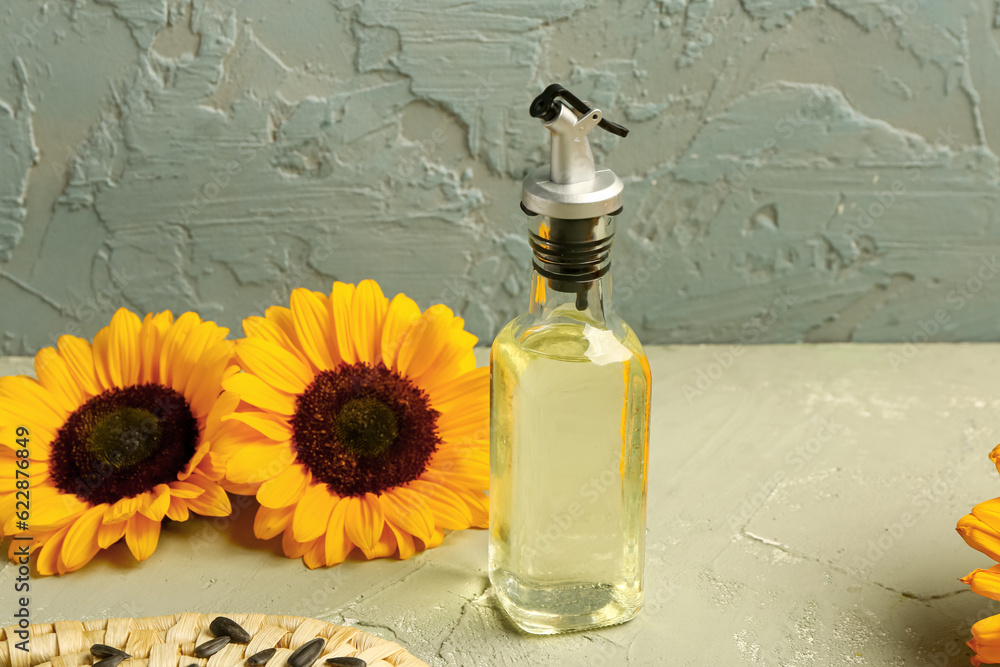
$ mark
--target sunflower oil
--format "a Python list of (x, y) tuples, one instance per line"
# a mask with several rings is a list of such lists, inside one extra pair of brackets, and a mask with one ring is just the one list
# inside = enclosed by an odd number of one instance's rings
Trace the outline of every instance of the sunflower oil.
[(604, 118), (602, 112), (554, 83), (533, 100), (528, 113), (540, 121), (551, 137), (550, 164), (533, 170), (523, 181), (520, 207), (528, 217), (528, 241), (533, 254), (528, 309), (497, 334), (491, 353), (491, 453), (489, 574), (500, 605), (521, 629), (539, 635), (617, 624), (633, 618), (642, 606), (650, 381), (649, 366), (637, 337), (612, 309), (611, 253), (618, 215), (624, 210), (623, 181), (609, 169), (596, 169), (587, 134), (597, 127), (623, 138), (629, 130)]
[(640, 343), (629, 328), (621, 341), (608, 330), (583, 323), (563, 323), (532, 328), (519, 336), (517, 319), (499, 333), (492, 347), (490, 533), (490, 577), (502, 606), (518, 625), (530, 632), (545, 634), (620, 623), (632, 618), (641, 607), (645, 520), (645, 464), (647, 454), (649, 371)]

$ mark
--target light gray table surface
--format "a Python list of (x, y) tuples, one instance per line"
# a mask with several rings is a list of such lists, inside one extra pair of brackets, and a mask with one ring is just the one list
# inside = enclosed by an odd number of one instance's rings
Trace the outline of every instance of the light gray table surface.
[[(1000, 344), (903, 346), (848, 345), (654, 347), (648, 350), (654, 379), (651, 429), (645, 607), (638, 618), (622, 626), (553, 637), (519, 635), (499, 614), (486, 575), (487, 531), (449, 533), (441, 546), (407, 560), (349, 561), (337, 567), (312, 571), (281, 555), (279, 538), (263, 544), (252, 536), (253, 505), (242, 505), (233, 520), (198, 519), (165, 526), (155, 555), (138, 565), (120, 543), (74, 574), (32, 579), (31, 610), (34, 622), (203, 611), (260, 612), (306, 616), (351, 625), (398, 642), (432, 665), (758, 665), (777, 666), (900, 665), (968, 665), (968, 627), (981, 617), (1000, 612), (1000, 604), (973, 595), (957, 578), (993, 562), (965, 545), (953, 526), (974, 504), (1000, 494), (1000, 477), (987, 455), (1000, 438)], [(0, 565), (0, 614), (13, 607), (15, 567)], [(29, 359), (0, 359), (0, 374), (30, 371)]]

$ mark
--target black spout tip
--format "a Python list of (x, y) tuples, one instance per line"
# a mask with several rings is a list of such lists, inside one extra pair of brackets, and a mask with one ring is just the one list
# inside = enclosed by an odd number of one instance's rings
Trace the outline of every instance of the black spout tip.
[(532, 101), (529, 110), (530, 115), (535, 118), (539, 118), (547, 122), (553, 121), (559, 113), (560, 107), (560, 103), (554, 99), (565, 90), (558, 84), (551, 84), (540, 94)]

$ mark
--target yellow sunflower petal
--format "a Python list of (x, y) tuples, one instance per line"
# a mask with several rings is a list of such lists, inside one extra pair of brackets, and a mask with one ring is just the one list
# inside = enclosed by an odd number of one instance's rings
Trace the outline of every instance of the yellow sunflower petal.
[(222, 417), (223, 421), (215, 428), (208, 431), (211, 435), (211, 454), (224, 464), (246, 446), (258, 444), (278, 444), (278, 442), (266, 437), (258, 430), (253, 428), (238, 420), (229, 419), (230, 413)]
[[(186, 500), (176, 496), (172, 495), (170, 499), (170, 503), (166, 513), (166, 517), (175, 521), (187, 521), (189, 517), (189, 512)], [(125, 523), (121, 524), (124, 530)]]
[(227, 516), (233, 512), (228, 496), (222, 487), (200, 474), (196, 473), (189, 477), (188, 481), (202, 488), (204, 493), (187, 501), (187, 505), (190, 510), (205, 516)]
[(958, 521), (956, 529), (969, 546), (983, 553), (996, 561), (1000, 561), (1000, 534), (988, 525), (972, 514), (968, 514)]
[(385, 523), (381, 535), (372, 551), (372, 558), (386, 558), (397, 552), (397, 541), (394, 533), (387, 522)]
[(977, 653), (971, 660), (972, 664), (977, 666), (983, 663), (990, 664), (1000, 663), (1000, 615), (995, 615), (981, 620), (974, 624), (971, 629), (974, 638), (966, 643)]
[(977, 594), (995, 600), (1000, 600), (1000, 565), (995, 565), (986, 570), (982, 569), (976, 569), (968, 575), (960, 579), (960, 581), (970, 586), (972, 591)]
[(489, 450), (487, 441), (473, 441), (469, 442), (446, 443), (433, 454), (427, 471), (428, 473), (443, 474), (456, 481), (460, 480), (471, 488), (484, 489), (488, 486), (489, 468)]
[(181, 355), (181, 348), (188, 343), (192, 333), (201, 321), (200, 316), (192, 312), (186, 312), (176, 319), (166, 332), (161, 343), (159, 359), (154, 362), (159, 364), (159, 382), (165, 386), (175, 387), (175, 378), (181, 371), (177, 362)]
[(135, 497), (122, 498), (111, 505), (106, 514), (105, 521), (109, 523), (116, 523), (128, 520), (137, 512), (138, 512), (142, 502), (142, 496), (133, 496)]
[(278, 314), (283, 311), (288, 311), (287, 319), (288, 323), (294, 333), (294, 326), (289, 309), (278, 307), (269, 307), (267, 311), (268, 317), (252, 316), (243, 319), (243, 329), (246, 338), (257, 338), (277, 344), (284, 349), (292, 351), (303, 362), (307, 361), (299, 352), (297, 343), (278, 322)]
[[(294, 323), (294, 318), (291, 309), (281, 306), (271, 306), (266, 309), (265, 314), (267, 320), (275, 325), (283, 332), (286, 339), (291, 342), (291, 346), (296, 351), (301, 353), (301, 346), (296, 333)], [(302, 354), (302, 360), (308, 362), (303, 353)]]
[(235, 345), (234, 341), (222, 340), (211, 344), (193, 363), (194, 368), (184, 389), (184, 394), (188, 401), (194, 416), (200, 420), (206, 418), (216, 403), (220, 393), (220, 386), (229, 363), (233, 356)]
[(395, 526), (392, 522), (387, 519), (386, 524), (387, 528), (391, 530), (396, 539), (398, 550), (398, 555), (401, 560), (405, 560), (411, 557), (415, 552), (415, 547), (413, 538), (410, 534)]
[(464, 479), (457, 475), (436, 474), (428, 469), (421, 478), (437, 484), (461, 499), (467, 508), (471, 517), (469, 527), (485, 528), (488, 524), (489, 499), (483, 490), (488, 484), (488, 480), (480, 480), (474, 479), (472, 484), (463, 483)]
[(473, 349), (477, 340), (475, 336), (467, 332), (462, 331), (453, 333), (452, 339), (445, 344), (431, 365), (421, 374), (414, 378), (415, 382), (428, 391), (432, 391), (438, 386), (448, 383), (457, 378), (476, 370), (476, 361)]
[(264, 445), (250, 445), (245, 447), (229, 459), (226, 465), (226, 479), (233, 482), (243, 484), (258, 484), (271, 479), (284, 472), (295, 460), (294, 455), (288, 447), (270, 444)]
[(135, 514), (128, 522), (125, 534), (126, 544), (137, 561), (144, 561), (155, 551), (160, 533), (161, 523), (150, 519), (140, 514)]
[[(193, 400), (194, 395), (207, 386), (213, 399), (218, 393), (217, 388), (223, 371), (232, 352), (231, 343), (223, 341), (229, 331), (211, 322), (202, 322), (198, 317), (190, 327), (185, 329), (185, 335), (183, 339), (176, 337), (170, 340), (171, 348), (169, 361), (171, 370), (169, 386), (188, 397), (193, 407), (202, 401)], [(190, 313), (185, 313), (178, 321), (187, 317)], [(165, 355), (166, 343), (160, 356)]]
[[(24, 376), (0, 376), (0, 404), (10, 416), (10, 421), (19, 424), (26, 422), (27, 418), (54, 432), (60, 428), (68, 415), (57, 399), (34, 379)], [(21, 421), (22, 415), (26, 420)]]
[(256, 494), (256, 498), (261, 505), (275, 509), (286, 507), (293, 504), (302, 497), (311, 481), (311, 475), (298, 464), (293, 464), (282, 473), (261, 485)]
[(200, 486), (184, 481), (173, 481), (169, 485), (171, 496), (175, 498), (186, 499), (196, 498), (204, 493), (204, 489)]
[(442, 438), (451, 440), (474, 439), (487, 436), (489, 420), (489, 404), (474, 406), (462, 411), (454, 410), (442, 412), (438, 420), (438, 428)]
[[(226, 428), (223, 424), (223, 419), (236, 410), (240, 403), (239, 396), (233, 392), (222, 391), (216, 400), (208, 414), (205, 421), (205, 433), (211, 435), (214, 443), (219, 439), (219, 431)], [(241, 372), (238, 366), (234, 364), (226, 370), (232, 369), (236, 372)], [(235, 427), (235, 425), (230, 425), (230, 427)]]
[(29, 454), (28, 459), (33, 467), (37, 463), (47, 461), (50, 456), (50, 444), (55, 438), (55, 432), (45, 428), (38, 424), (22, 416), (10, 413), (0, 406), (0, 449), (10, 452), (20, 448), (16, 441), (24, 436), (23, 431), (19, 433), (18, 428), (23, 426), (28, 429)]
[(461, 498), (452, 491), (438, 484), (425, 480), (419, 479), (408, 483), (409, 488), (415, 490), (420, 493), (427, 503), (435, 517), (435, 525), (443, 529), (454, 530), (469, 528), (473, 522), (472, 514), (469, 508)]
[(431, 541), (434, 531), (434, 516), (427, 503), (419, 493), (403, 487), (396, 487), (383, 493), (379, 498), (385, 517), (402, 530), (425, 542)]
[(112, 523), (102, 522), (97, 532), (97, 543), (100, 548), (105, 549), (117, 542), (124, 536), (128, 524), (126, 520), (118, 523)]
[(332, 321), (338, 355), (345, 364), (354, 364), (357, 360), (351, 335), (350, 311), (355, 289), (354, 284), (346, 284), (338, 281), (334, 283), (331, 294)]
[(95, 364), (98, 376), (105, 388), (130, 386), (137, 383), (141, 358), (138, 351), (137, 340), (141, 325), (139, 318), (133, 313), (121, 307), (113, 316), (109, 325), (101, 330), (95, 335), (93, 344)]
[(374, 553), (382, 533), (385, 518), (380, 501), (374, 494), (369, 493), (364, 497), (352, 497), (344, 499), (348, 504), (345, 520), (345, 527), (348, 538), (370, 559), (375, 557)]
[(972, 514), (998, 532), (1000, 532), (1000, 498), (996, 498), (979, 503), (973, 507)]
[(66, 535), (61, 550), (60, 558), (64, 571), (71, 572), (77, 570), (90, 561), (101, 548), (99, 541), (99, 532), (107, 507), (106, 503), (91, 508), (74, 521)]
[(433, 407), (442, 412), (453, 410), (461, 410), (467, 407), (472, 407), (489, 403), (489, 367), (485, 366), (463, 374), (428, 391)]
[[(52, 487), (40, 487), (31, 490), (31, 513), (30, 522), (33, 528), (42, 529), (60, 527), (65, 525), (82, 514), (89, 508), (88, 504), (81, 501), (75, 496), (71, 494), (65, 494)], [(7, 535), (12, 533), (9, 526), (5, 524), (4, 531)]]
[(165, 311), (158, 314), (148, 313), (142, 321), (138, 337), (138, 344), (140, 360), (138, 383), (159, 383), (160, 357), (164, 338), (174, 320), (173, 315), (170, 311)]
[(171, 492), (170, 487), (165, 484), (159, 484), (152, 489), (151, 492), (146, 493), (138, 511), (148, 518), (154, 521), (162, 521), (170, 504)]
[(436, 527), (428, 540), (421, 540), (423, 549), (430, 549), (435, 548), (440, 545), (443, 540), (443, 531), (441, 527)]
[(382, 329), (380, 347), (383, 364), (390, 369), (395, 369), (397, 359), (400, 349), (408, 331), (421, 317), (420, 307), (411, 299), (403, 294), (398, 294), (392, 300), (387, 309)]
[(340, 359), (336, 350), (331, 350), (331, 343), (334, 339), (332, 328), (332, 312), (329, 300), (323, 295), (304, 288), (298, 288), (291, 293), (292, 322), (301, 348), (314, 367), (320, 370), (335, 368)]
[(326, 565), (330, 566), (341, 563), (353, 549), (354, 545), (346, 535), (345, 524), (348, 502), (341, 501), (335, 506), (328, 523), (325, 538)]
[(268, 413), (237, 411), (223, 418), (223, 421), (235, 420), (245, 424), (258, 431), (264, 436), (277, 442), (287, 442), (291, 440), (292, 433), (285, 417)]
[(351, 301), (351, 331), (357, 360), (369, 364), (374, 364), (382, 360), (381, 351), (382, 326), (389, 303), (376, 282), (372, 280), (363, 280), (358, 286)]
[(325, 564), (325, 541), (322, 539), (316, 539), (306, 551), (303, 555), (303, 563), (310, 569), (314, 569), (321, 567)]
[(36, 568), (40, 574), (45, 575), (61, 574), (65, 572), (61, 567), (59, 558), (65, 537), (72, 526), (66, 525), (51, 535), (40, 548), (36, 558)]
[(79, 385), (87, 395), (94, 396), (100, 393), (103, 389), (96, 372), (91, 344), (86, 340), (70, 335), (63, 335), (58, 339), (57, 344), (59, 354), (66, 363), (69, 370)]
[(290, 526), (294, 512), (294, 508), (286, 508), (274, 509), (261, 506), (257, 511), (254, 522), (254, 534), (260, 539), (270, 539), (280, 534)]
[(222, 382), (223, 388), (239, 395), (240, 399), (249, 404), (261, 409), (285, 416), (291, 416), (295, 414), (296, 401), (294, 396), (276, 389), (255, 375), (247, 373), (242, 373), (228, 378)]
[[(422, 314), (421, 319), (411, 327), (401, 345), (397, 362), (397, 369), (406, 376), (417, 378), (434, 367), (436, 378), (442, 381), (461, 374), (456, 363), (458, 352), (464, 354), (471, 350), (477, 339), (470, 333), (455, 329), (453, 325), (454, 315), (448, 307), (439, 304), (430, 307)], [(472, 369), (466, 368), (462, 373)]]
[(326, 529), (331, 515), (336, 504), (342, 501), (338, 496), (332, 494), (326, 484), (318, 483), (309, 487), (297, 504), (292, 522), (292, 533), (296, 541), (303, 542), (311, 542), (321, 537)]
[(236, 350), (237, 357), (246, 370), (253, 373), (272, 386), (279, 390), (292, 394), (302, 393), (312, 380), (312, 373), (301, 360), (291, 353), (274, 343), (260, 339), (249, 338), (237, 341)]
[(89, 398), (84, 392), (61, 356), (52, 347), (47, 347), (40, 350), (36, 355), (34, 361), (35, 374), (39, 381), (60, 404), (61, 408), (69, 413), (75, 410)]
[(998, 472), (1000, 472), (1000, 443), (990, 452), (989, 457), (996, 467)]
[(282, 545), (283, 550), (286, 556), (290, 558), (300, 558), (312, 547), (312, 543), (302, 543), (295, 540), (290, 530), (286, 530), (283, 534)]

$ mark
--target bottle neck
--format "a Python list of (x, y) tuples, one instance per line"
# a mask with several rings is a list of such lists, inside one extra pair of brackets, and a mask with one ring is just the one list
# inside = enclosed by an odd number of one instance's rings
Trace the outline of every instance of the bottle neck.
[(541, 274), (536, 264), (533, 268), (530, 295), (529, 312), (536, 322), (553, 321), (565, 318), (605, 328), (612, 311), (611, 299), (612, 287), (610, 267), (597, 279), (572, 284), (572, 291), (566, 291), (571, 286), (564, 282), (548, 278)]
[(540, 216), (532, 221), (529, 239), (534, 255), (529, 311), (535, 320), (545, 321), (565, 318), (604, 326), (611, 311), (610, 253), (614, 234), (614, 220), (607, 216), (577, 220), (569, 220)]

